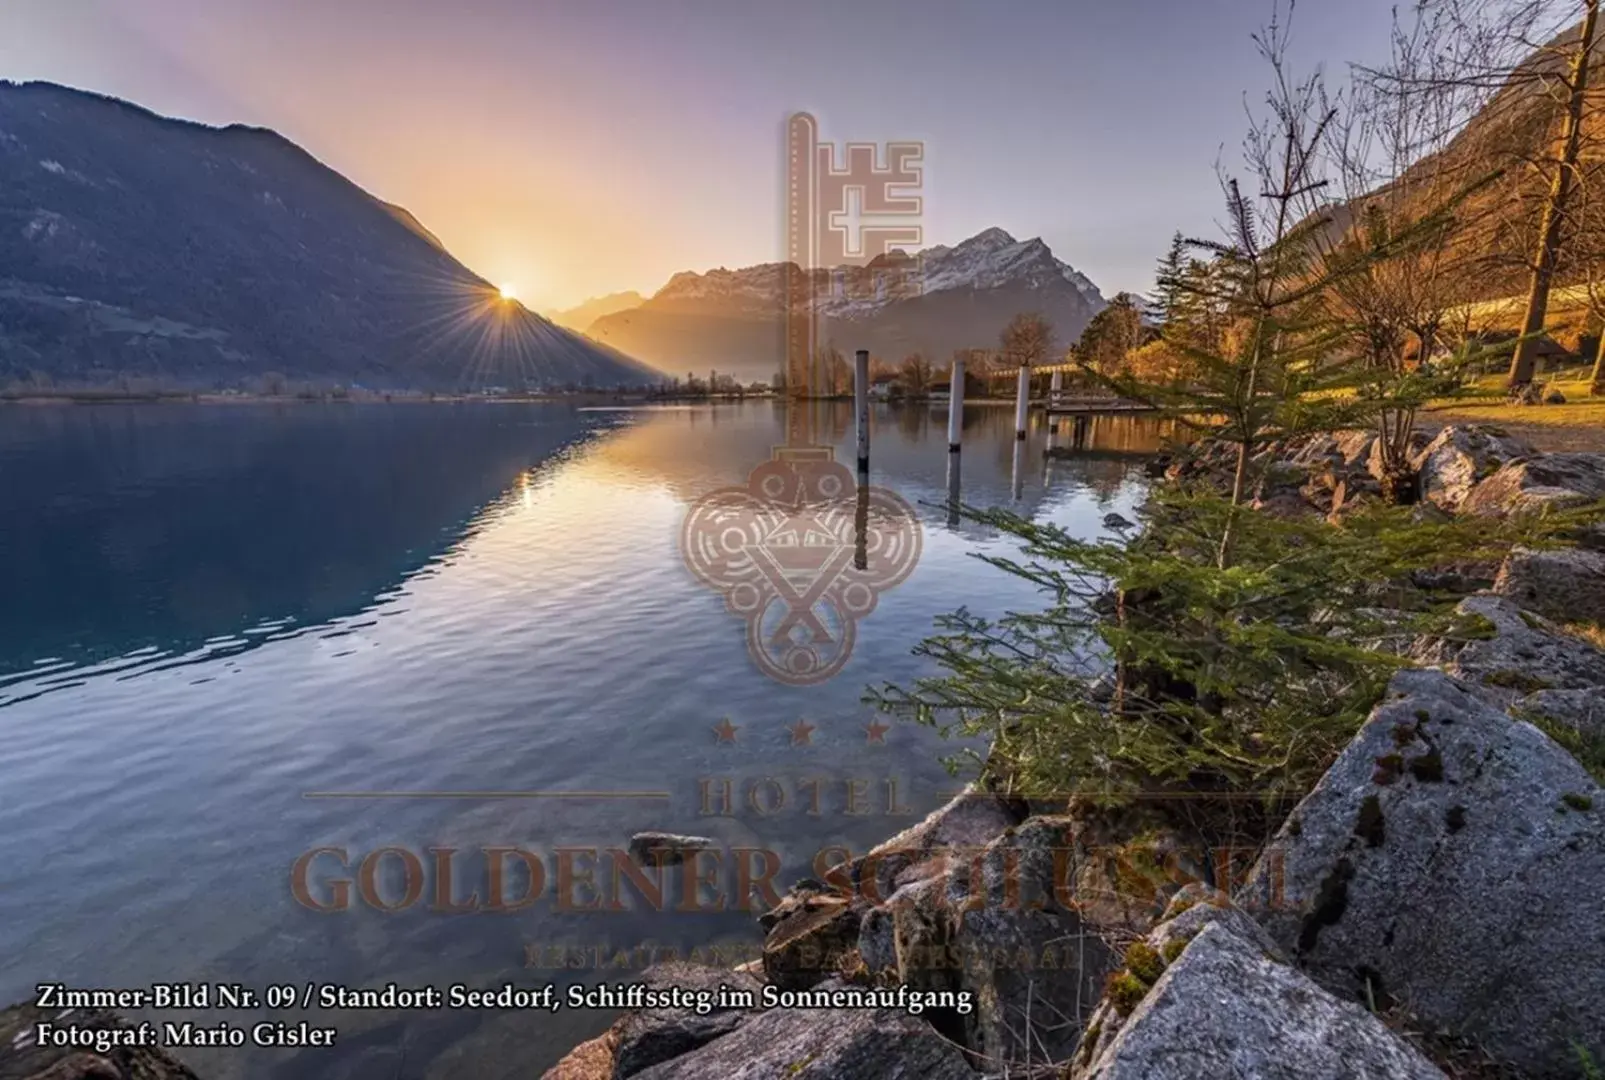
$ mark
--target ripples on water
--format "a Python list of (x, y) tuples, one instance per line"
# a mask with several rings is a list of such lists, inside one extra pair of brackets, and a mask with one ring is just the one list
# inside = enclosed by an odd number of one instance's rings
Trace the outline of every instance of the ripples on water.
[[(307, 910), (290, 896), (290, 866), (314, 846), (347, 847), (355, 860), (381, 846), (609, 847), (648, 827), (693, 832), (782, 855), (782, 891), (831, 843), (862, 851), (956, 791), (933, 733), (899, 725), (877, 746), (864, 736), (866, 684), (907, 680), (925, 670), (910, 652), (937, 616), (965, 604), (982, 615), (1042, 606), (1030, 587), (970, 558), (1014, 548), (975, 524), (947, 525), (945, 415), (915, 408), (877, 413), (873, 479), (916, 506), (924, 524), (924, 551), (910, 579), (880, 597), (843, 672), (821, 686), (786, 686), (763, 677), (745, 651), (742, 622), (688, 572), (675, 545), (689, 505), (710, 489), (739, 484), (783, 437), (775, 405), (756, 403), (709, 408), (579, 411), (556, 405), (14, 408), (0, 415), (0, 1000), (22, 998), (42, 979), (99, 987), (198, 979), (267, 984), (495, 983), (623, 977), (623, 970), (526, 968), (530, 946), (549, 963), (590, 950), (756, 944), (751, 912), (556, 912), (548, 899), (517, 914)], [(335, 1049), (206, 1051), (185, 1055), (208, 1077), (350, 1077), (535, 1075), (609, 1016), (343, 1012)], [(1157, 426), (1139, 420), (1099, 421), (1081, 458), (1045, 463), (1040, 426), (1016, 461), (1011, 409), (973, 409), (966, 425), (962, 497), (971, 506), (1007, 505), (1089, 537), (1110, 510), (1130, 515), (1141, 493), (1140, 454), (1158, 443)], [(699, 780), (774, 780), (790, 794), (778, 813), (704, 814)], [(492, 793), (631, 791), (629, 798), (307, 797), (381, 792)], [(823, 418), (840, 460), (852, 459), (846, 408)], [(868, 813), (847, 814), (849, 780), (872, 792)], [(786, 727), (802, 717), (815, 727), (809, 745), (793, 746)], [(735, 743), (719, 743), (710, 729), (724, 716), (739, 728)], [(909, 817), (887, 814), (888, 779)]]

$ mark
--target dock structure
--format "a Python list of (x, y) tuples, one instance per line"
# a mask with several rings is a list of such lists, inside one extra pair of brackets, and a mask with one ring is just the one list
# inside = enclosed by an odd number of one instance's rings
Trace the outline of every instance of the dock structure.
[[(1050, 417), (1057, 415), (1070, 416), (1109, 413), (1135, 413), (1156, 411), (1155, 407), (1146, 403), (1120, 397), (1086, 387), (1065, 387), (1066, 375), (1084, 374), (1084, 369), (1075, 363), (1066, 362), (1025, 367), (996, 366), (985, 370), (984, 377), (993, 385), (992, 396), (1001, 397), (1004, 393), (1001, 384), (1006, 380), (1016, 380), (1017, 436), (1026, 428), (1017, 415), (1023, 401), (1028, 409), (1043, 408)], [(1041, 374), (1049, 375), (1049, 386), (1045, 396), (1029, 397), (1031, 381)]]
[(1109, 395), (1095, 395), (1071, 391), (1049, 396), (1044, 403), (1049, 417), (1064, 415), (1079, 416), (1112, 413), (1139, 413), (1156, 411), (1156, 407), (1148, 403)]

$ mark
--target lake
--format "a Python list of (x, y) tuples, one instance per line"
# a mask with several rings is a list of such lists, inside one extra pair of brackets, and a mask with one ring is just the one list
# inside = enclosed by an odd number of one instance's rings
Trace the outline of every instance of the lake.
[[(960, 605), (987, 616), (1044, 605), (1032, 587), (973, 558), (1017, 550), (989, 529), (951, 518), (945, 409), (876, 406), (869, 502), (780, 524), (751, 507), (755, 470), (800, 444), (776, 402), (591, 410), (556, 404), (11, 407), (0, 413), (0, 1005), (29, 996), (42, 980), (88, 989), (195, 981), (289, 988), (297, 1007), (224, 1012), (174, 1008), (136, 1015), (211, 1024), (309, 1016), (340, 1029), (332, 1049), (203, 1049), (181, 1055), (206, 1078), (533, 1076), (611, 1021), (611, 1013), (433, 1009), (299, 1010), (308, 983), (377, 988), (616, 981), (668, 951), (747, 960), (759, 939), (753, 912), (733, 903), (649, 899), (595, 855), (647, 829), (711, 836), (731, 864), (773, 852), (782, 893), (830, 846), (860, 852), (913, 822), (960, 789), (938, 760), (954, 747), (907, 723), (877, 733), (861, 698), (868, 684), (904, 683), (929, 670), (910, 650)], [(1094, 420), (1071, 458), (1046, 460), (1043, 418), (1018, 445), (1010, 407), (968, 409), (959, 482), (964, 504), (1006, 507), (1093, 537), (1110, 511), (1131, 515), (1144, 490), (1141, 463), (1162, 437), (1157, 421), (1128, 417)], [(811, 409), (809, 439), (852, 466), (850, 408), (840, 403)], [(740, 529), (770, 530), (740, 582), (708, 562), (741, 547)], [(543, 885), (531, 904), (529, 863), (485, 848), (535, 852)], [(797, 564), (824, 536), (828, 572)], [(868, 532), (856, 552), (833, 542)]]

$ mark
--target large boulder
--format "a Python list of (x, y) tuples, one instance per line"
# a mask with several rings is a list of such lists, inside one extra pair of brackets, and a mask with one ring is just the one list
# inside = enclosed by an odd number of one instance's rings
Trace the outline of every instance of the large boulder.
[(1596, 739), (1605, 738), (1605, 688), (1594, 688), (1583, 690), (1542, 690), (1518, 701), (1512, 709), (1512, 714), (1522, 718), (1544, 718)]
[(1530, 724), (1512, 719), (1440, 671), (1400, 672), (1354, 741), (1289, 818), (1238, 897), (1302, 969), (1331, 991), (1352, 1000), (1400, 1001), (1425, 1024), (1476, 1040), (1497, 1056), (1538, 1077), (1579, 1077), (1578, 1044), (1605, 1061), (1605, 925), (1599, 903), (1605, 892), (1605, 793), (1571, 755)]
[(1470, 425), (1452, 425), (1441, 430), (1414, 460), (1420, 476), (1420, 492), (1422, 499), (1450, 512), (1457, 511), (1475, 486), (1512, 460), (1532, 457), (1536, 452), (1530, 445), (1499, 430)]
[(1448, 633), (1423, 638), (1411, 649), (1411, 657), (1426, 665), (1441, 667), (1450, 674), (1475, 684), (1480, 694), (1504, 707), (1538, 691), (1554, 689), (1593, 690), (1605, 686), (1605, 653), (1499, 595), (1479, 594), (1461, 600)]
[(1576, 549), (1538, 551), (1515, 547), (1506, 558), (1493, 587), (1494, 592), (1508, 597), (1523, 608), (1566, 622), (1605, 622), (1605, 553)]
[[(731, 1032), (755, 1015), (751, 1010), (716, 1008), (704, 1013), (690, 1007), (660, 1007), (627, 1012), (610, 1030), (614, 1080), (626, 1080), (660, 1063), (680, 1056)], [(717, 992), (721, 986), (757, 994), (763, 984), (749, 974), (677, 962), (655, 965), (642, 972), (638, 981), (649, 988), (664, 991), (678, 989)]]
[[(901, 1011), (842, 1008), (812, 1009), (775, 1008), (757, 1015), (728, 1034), (682, 1056), (670, 1059), (635, 1075), (641, 1080), (938, 1080), (973, 1080), (977, 1076), (962, 1053), (920, 1018)], [(821, 984), (820, 991), (842, 986), (834, 981)]]
[(1237, 1077), (1269, 1080), (1444, 1080), (1444, 1074), (1357, 1004), (1339, 1000), (1281, 962), (1251, 937), (1239, 936), (1226, 922), (1207, 924), (1185, 944), (1113, 1037), (1102, 1042), (1096, 1056), (1070, 1073), (1075, 1080), (1194, 1080), (1205, 1077)]
[(1511, 461), (1476, 485), (1461, 504), (1460, 512), (1488, 516), (1571, 506), (1605, 498), (1605, 453), (1556, 453)]
[(1095, 927), (1083, 920), (1064, 884), (1072, 878), (1074, 824), (1066, 818), (1033, 818), (994, 841), (976, 858), (953, 862), (942, 876), (912, 882), (864, 921), (859, 947), (867, 965), (893, 956), (897, 980), (915, 989), (967, 991), (974, 996), (975, 1011), (953, 1019), (949, 1035), (987, 1061), (1012, 1065), (1067, 1059), (1075, 1050), (1106, 976), (1119, 965)]

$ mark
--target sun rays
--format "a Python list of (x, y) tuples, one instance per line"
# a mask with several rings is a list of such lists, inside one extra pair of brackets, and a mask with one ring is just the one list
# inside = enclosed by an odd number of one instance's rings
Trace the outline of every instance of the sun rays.
[(595, 367), (587, 361), (582, 343), (529, 311), (519, 302), (513, 282), (498, 287), (442, 275), (413, 273), (397, 276), (397, 294), (404, 292), (407, 317), (396, 326), (396, 338), (408, 365), (460, 362), (457, 382), (462, 389), (529, 389), (571, 383)]

